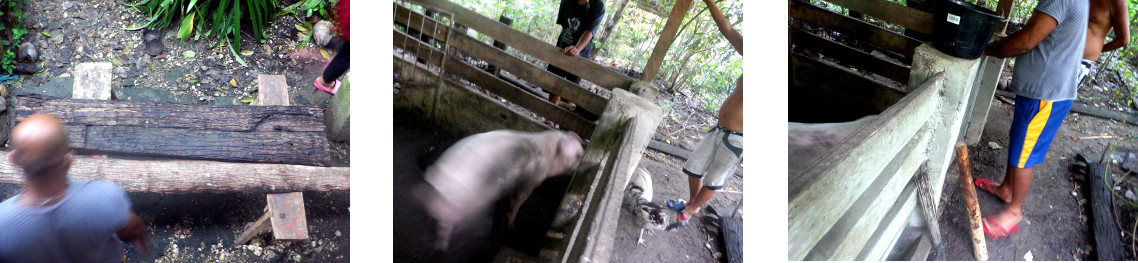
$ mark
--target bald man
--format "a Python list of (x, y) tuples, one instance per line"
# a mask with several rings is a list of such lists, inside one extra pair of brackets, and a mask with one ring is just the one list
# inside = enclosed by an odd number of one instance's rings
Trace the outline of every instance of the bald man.
[(74, 159), (68, 144), (66, 132), (58, 119), (45, 114), (37, 114), (28, 118), (14, 128), (11, 137), (12, 150), (8, 155), (9, 161), (24, 171), (25, 186), (22, 192), (0, 203), (0, 262), (122, 262), (125, 258), (124, 242), (133, 242), (146, 252), (146, 229), (140, 218), (131, 211), (131, 204), (124, 190), (114, 184), (98, 181), (68, 181), (68, 171)]

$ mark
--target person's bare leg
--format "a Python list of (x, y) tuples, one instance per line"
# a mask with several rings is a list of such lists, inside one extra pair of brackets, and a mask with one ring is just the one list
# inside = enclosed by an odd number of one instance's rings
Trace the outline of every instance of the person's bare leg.
[(1001, 183), (997, 185), (990, 183), (988, 185), (989, 189), (991, 189), (991, 193), (995, 195), (1001, 199), (1005, 203), (1011, 203), (1013, 195), (1013, 190), (1015, 187), (1015, 182), (1012, 168), (1019, 168), (1009, 165), (1006, 171), (1005, 176)]
[(699, 212), (701, 207), (713, 197), (716, 191), (705, 187), (700, 187), (699, 191), (686, 206), (682, 213), (687, 216), (691, 216), (691, 215)]
[(698, 192), (699, 192), (702, 187), (702, 179), (691, 176), (688, 176), (689, 182), (689, 196), (688, 200), (689, 203), (695, 200), (696, 197)]
[(1022, 203), (1030, 188), (1033, 174), (1033, 168), (1021, 168), (1010, 166), (1008, 168), (1008, 176), (1011, 180), (1005, 179), (1004, 181), (1011, 184), (1010, 190), (1012, 191), (1011, 202), (1000, 212), (992, 216), (991, 223), (1000, 227), (995, 227), (994, 231), (1002, 231), (1002, 229), (1008, 229), (1022, 219)]

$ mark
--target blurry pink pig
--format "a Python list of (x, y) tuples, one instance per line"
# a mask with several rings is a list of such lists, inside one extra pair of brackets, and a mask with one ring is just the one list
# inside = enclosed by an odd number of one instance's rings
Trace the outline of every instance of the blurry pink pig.
[(457, 142), (443, 153), (435, 163), (426, 170), (424, 177), (426, 184), (415, 191), (426, 210), (438, 223), (436, 249), (446, 250), (455, 224), (481, 213), (488, 212), (496, 201), (505, 195), (510, 193), (511, 209), (507, 216), (511, 229), (518, 210), (530, 195), (545, 179), (573, 171), (578, 166), (584, 151), (580, 137), (576, 133), (559, 131), (529, 132), (499, 130), (469, 136)]

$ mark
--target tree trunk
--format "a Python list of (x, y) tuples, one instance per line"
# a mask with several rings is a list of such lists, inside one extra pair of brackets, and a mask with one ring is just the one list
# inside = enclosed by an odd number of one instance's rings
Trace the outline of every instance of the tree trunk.
[(293, 106), (212, 106), (117, 100), (112, 101), (61, 99), (35, 95), (17, 95), (13, 102), (14, 122), (18, 123), (34, 113), (48, 113), (60, 118), (69, 130), (69, 141), (72, 147), (82, 151), (181, 158), (252, 162), (315, 165), (327, 165), (330, 161), (323, 111), (315, 107)]
[[(319, 167), (295, 165), (272, 164), (233, 163), (223, 162), (174, 160), (129, 160), (105, 158), (94, 158), (77, 156), (70, 170), (71, 180), (105, 180), (119, 185), (129, 192), (158, 193), (229, 193), (233, 192), (252, 193), (277, 193), (301, 191), (350, 191), (350, 169), (346, 167)], [(24, 184), (22, 170), (4, 158), (0, 158), (0, 183), (13, 184)], [(1, 155), (7, 155), (7, 151), (0, 151)]]
[[(623, 13), (631, 0), (621, 0), (618, 8), (609, 20), (601, 32), (597, 42), (606, 44), (611, 34), (617, 27), (619, 21), (621, 20)], [(590, 60), (594, 59), (600, 52), (602, 50), (594, 50), (590, 56)]]

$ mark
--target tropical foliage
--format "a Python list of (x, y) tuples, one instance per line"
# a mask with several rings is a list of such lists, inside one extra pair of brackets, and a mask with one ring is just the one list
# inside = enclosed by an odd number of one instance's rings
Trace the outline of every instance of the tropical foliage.
[(160, 29), (165, 28), (175, 23), (179, 25), (177, 37), (183, 42), (192, 37), (196, 39), (203, 36), (218, 40), (218, 44), (228, 43), (236, 58), (240, 60), (236, 53), (240, 51), (242, 23), (247, 23), (252, 29), (252, 36), (262, 42), (266, 37), (265, 31), (281, 9), (277, 0), (139, 0), (126, 4), (146, 15), (143, 20), (135, 23), (130, 29), (135, 30), (145, 28)]
[(11, 74), (16, 66), (16, 51), (24, 38), (24, 35), (28, 32), (21, 21), (28, 15), (24, 12), (25, 0), (9, 0), (0, 2), (0, 43), (3, 47), (4, 53), (0, 55), (0, 68), (6, 73)]

